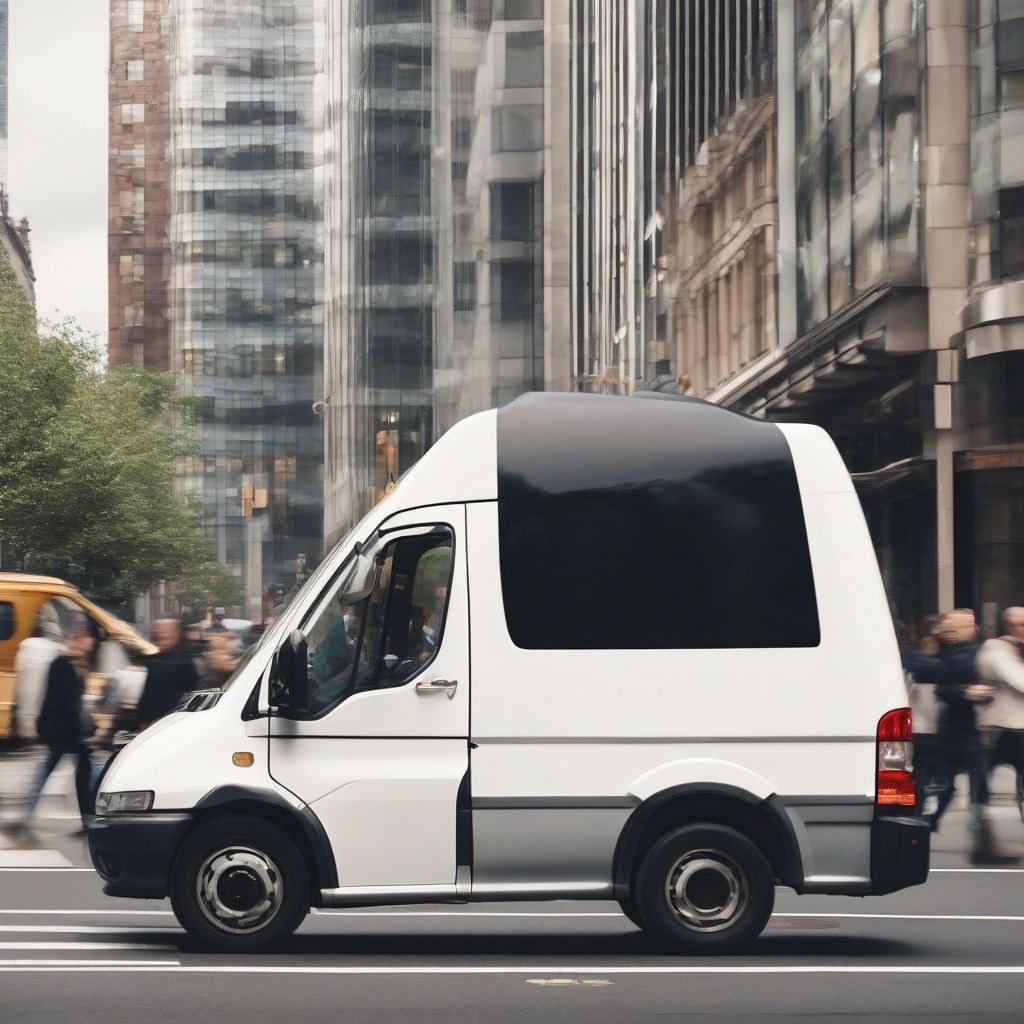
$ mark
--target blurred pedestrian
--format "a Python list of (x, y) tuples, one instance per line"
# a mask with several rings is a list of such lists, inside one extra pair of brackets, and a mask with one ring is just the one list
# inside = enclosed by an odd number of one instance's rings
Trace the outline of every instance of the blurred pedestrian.
[(205, 666), (205, 677), (209, 688), (218, 688), (223, 686), (234, 671), (240, 655), (238, 636), (225, 628), (220, 631), (208, 630), (206, 635)]
[(902, 663), (907, 676), (908, 698), (912, 714), (914, 753), (914, 774), (917, 792), (916, 814), (928, 816), (934, 830), (955, 793), (954, 780), (946, 770), (946, 762), (939, 733), (940, 701), (935, 691), (937, 682), (945, 680), (945, 672), (938, 658), (940, 643), (938, 635), (938, 618), (933, 616), (921, 620), (909, 633), (909, 643), (900, 648)]
[(995, 732), (991, 749), (990, 765), (1005, 763), (1015, 768), (1019, 777), (1024, 771), (1024, 607), (1015, 606), (1005, 609), (1002, 618), (1004, 632), (1002, 636), (988, 640), (980, 647), (977, 664), (980, 677), (992, 686), (994, 691), (992, 701), (980, 714), (982, 726)]
[(212, 614), (212, 620), (210, 624), (207, 628), (207, 633), (219, 633), (226, 632), (227, 628), (224, 624), (225, 613), (225, 608), (221, 607), (214, 607)]
[(1016, 863), (1018, 858), (997, 853), (987, 808), (989, 797), (985, 754), (978, 722), (978, 708), (993, 701), (993, 687), (979, 681), (976, 664), (978, 655), (977, 630), (974, 613), (969, 609), (957, 609), (943, 615), (940, 622), (940, 650), (938, 656), (946, 672), (946, 679), (936, 686), (936, 694), (943, 703), (939, 721), (943, 753), (950, 776), (965, 771), (970, 778), (972, 847), (970, 855), (971, 863), (990, 865)]
[(44, 603), (37, 613), (33, 635), (20, 642), (15, 659), (15, 716), (17, 738), (24, 743), (32, 743), (38, 740), (36, 723), (45, 694), (50, 665), (60, 655), (64, 641), (64, 633), (56, 607), (56, 602), (51, 600)]
[(190, 652), (182, 643), (182, 632), (181, 621), (175, 618), (166, 617), (153, 621), (151, 628), (151, 639), (160, 652), (147, 659), (147, 676), (139, 702), (137, 716), (139, 728), (145, 728), (171, 711), (181, 700), (185, 694), (200, 689), (199, 675)]
[(85, 616), (76, 613), (71, 620), (63, 649), (49, 666), (46, 689), (36, 724), (37, 735), (46, 744), (46, 753), (38, 768), (29, 796), (28, 806), (22, 825), (27, 827), (47, 780), (64, 756), (76, 758), (75, 785), (83, 829), (92, 810), (90, 752), (87, 743), (95, 731), (95, 725), (83, 701), (84, 682), (90, 669), (92, 655), (96, 646), (95, 628)]

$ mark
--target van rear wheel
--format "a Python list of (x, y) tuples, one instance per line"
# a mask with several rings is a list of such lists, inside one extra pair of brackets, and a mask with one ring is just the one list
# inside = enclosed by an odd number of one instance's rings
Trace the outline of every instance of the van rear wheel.
[(310, 879), (305, 859), (283, 830), (258, 818), (235, 816), (203, 824), (185, 838), (174, 867), (171, 882), (171, 905), (180, 924), (204, 949), (227, 952), (254, 952), (274, 947), (293, 933), (309, 910)]
[(699, 824), (678, 828), (657, 840), (641, 862), (634, 891), (639, 914), (647, 930), (678, 952), (690, 954), (715, 954), (733, 952), (752, 942), (766, 926), (774, 906), (774, 884), (770, 865), (755, 845), (737, 830), (721, 825)]

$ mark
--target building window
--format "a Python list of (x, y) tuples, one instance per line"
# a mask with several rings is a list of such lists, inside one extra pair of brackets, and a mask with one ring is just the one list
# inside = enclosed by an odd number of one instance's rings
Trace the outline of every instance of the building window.
[(533, 318), (534, 266), (533, 261), (508, 261), (491, 263), (491, 317), (492, 321), (512, 322), (529, 320)]
[(543, 0), (495, 0), (494, 7), (494, 20), (538, 20), (543, 19)]
[(128, 0), (127, 5), (127, 16), (128, 28), (133, 31), (141, 31), (144, 26), (144, 0)]
[(473, 261), (455, 262), (453, 270), (454, 296), (454, 309), (458, 312), (473, 311), (476, 306), (476, 265)]
[(512, 32), (506, 34), (505, 71), (505, 84), (507, 88), (544, 86), (544, 34), (540, 31)]
[(130, 126), (136, 124), (144, 124), (145, 111), (144, 104), (140, 103), (121, 104), (121, 122), (123, 126)]
[(491, 185), (490, 228), (492, 240), (532, 241), (534, 236), (533, 215), (533, 182), (499, 182)]
[(492, 148), (494, 152), (537, 151), (543, 149), (544, 135), (544, 116), (542, 103), (532, 105), (508, 106), (492, 110), (492, 131), (493, 139)]
[(144, 77), (144, 61), (140, 59), (126, 60), (125, 67), (125, 76), (127, 81), (142, 81)]
[(1024, 274), (1024, 186), (999, 190), (999, 224), (1002, 267), (1002, 277), (1008, 277)]
[(124, 312), (123, 327), (128, 328), (139, 327), (143, 326), (144, 318), (143, 303), (129, 303), (124, 306)]
[(133, 254), (122, 254), (119, 258), (119, 275), (122, 281), (132, 280), (137, 282), (142, 280), (144, 275), (144, 256), (140, 253)]

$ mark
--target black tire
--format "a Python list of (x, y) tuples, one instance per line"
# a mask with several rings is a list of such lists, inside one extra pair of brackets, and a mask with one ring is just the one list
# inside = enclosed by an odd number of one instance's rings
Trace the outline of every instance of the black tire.
[[(171, 877), (171, 905), (180, 924), (203, 949), (220, 952), (254, 952), (273, 948), (291, 935), (308, 913), (310, 902), (310, 875), (304, 856), (281, 828), (258, 818), (231, 816), (205, 823), (186, 836), (177, 857)], [(227, 924), (230, 914), (249, 916), (236, 918)]]
[(647, 930), (673, 950), (685, 954), (709, 955), (735, 952), (752, 942), (762, 931), (770, 918), (774, 903), (774, 886), (771, 868), (759, 849), (746, 837), (730, 827), (708, 824), (694, 824), (677, 829), (657, 839), (645, 856), (638, 871), (634, 892), (639, 912)]
[(643, 931), (647, 930), (635, 901), (632, 897), (627, 897), (619, 900), (618, 902), (623, 915), (634, 925), (638, 928)]

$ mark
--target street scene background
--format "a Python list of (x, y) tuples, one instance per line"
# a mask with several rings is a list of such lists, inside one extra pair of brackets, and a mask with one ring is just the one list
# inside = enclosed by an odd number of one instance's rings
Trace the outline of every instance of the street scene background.
[[(12, 31), (27, 0), (0, 0), (0, 951), (0, 972), (65, 959), (75, 974), (47, 979), (48, 999), (18, 978), (0, 997), (19, 1020), (90, 1016), (151, 983), (164, 1006), (181, 991), (179, 1016), (196, 1013), (215, 962), (191, 950), (164, 907), (118, 908), (102, 898), (80, 834), (103, 761), (195, 689), (217, 689), (335, 545), (459, 419), (534, 391), (690, 396), (775, 423), (808, 422), (828, 429), (851, 472), (871, 534), (903, 659), (916, 728), (917, 810), (935, 823), (932, 880), (883, 901), (783, 895), (762, 945), (730, 965), (677, 964), (604, 904), (316, 913), (282, 957), (236, 964), (227, 989), (246, 1008), (247, 971), (281, 969), (277, 1008), (324, 1008), (316, 973), (346, 972), (353, 1017), (379, 1016), (380, 973), (395, 973), (388, 1013), (559, 1013), (609, 1020), (642, 1013), (687, 1012), (762, 1012), (907, 1012), (925, 1002), (938, 1018), (1017, 1019), (1024, 920), (1022, 795), (1024, 596), (1024, 6), (1017, 0), (116, 0), (101, 7), (102, 52), (67, 46), (66, 105), (74, 107), (74, 67), (106, 68), (104, 195), (106, 330), (95, 330), (91, 311), (37, 307), (50, 254), (33, 234), (34, 217), (47, 222), (46, 246), (59, 247), (50, 208), (31, 210), (10, 187), (12, 160), (30, 165), (48, 123), (10, 133), (22, 83), (10, 73), (47, 41)], [(51, 662), (63, 651), (82, 679), (82, 717), (52, 765), (38, 730)], [(70, 141), (66, 159), (47, 164), (57, 195), (80, 173)]]

